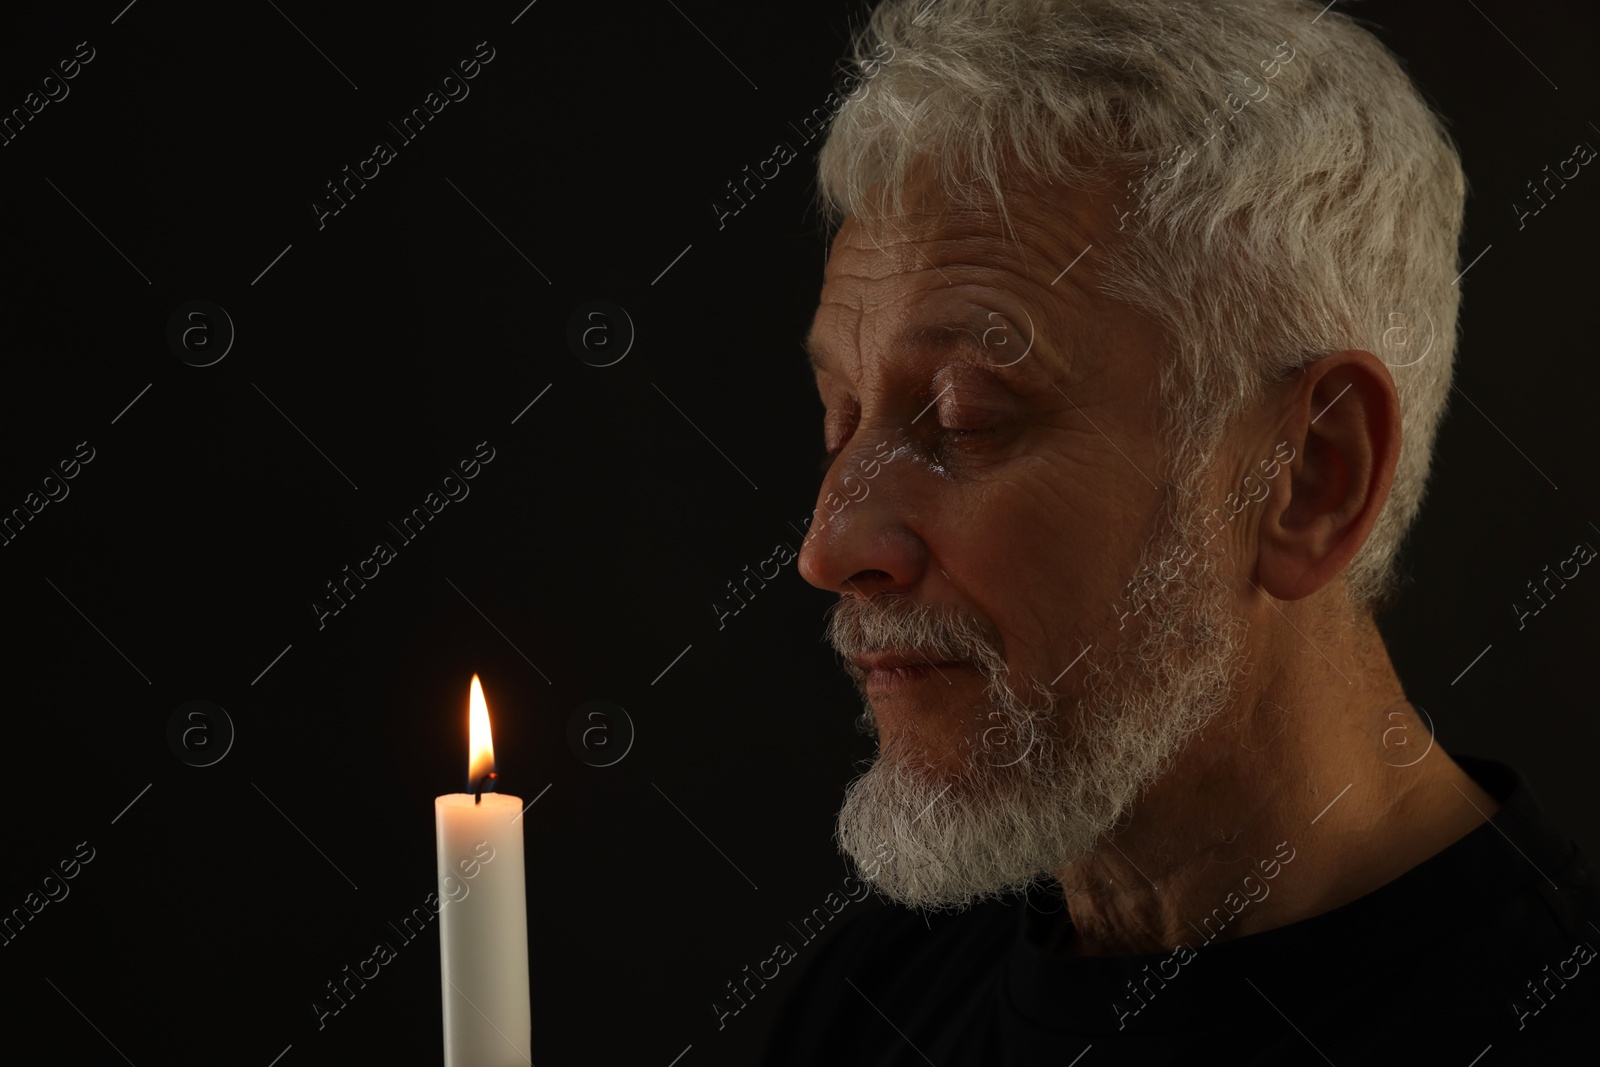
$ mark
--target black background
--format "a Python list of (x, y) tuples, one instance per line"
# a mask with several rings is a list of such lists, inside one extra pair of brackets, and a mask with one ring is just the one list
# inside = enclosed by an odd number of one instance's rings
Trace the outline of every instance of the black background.
[[(232, 5), (115, 0), (67, 10), (11, 10), (0, 46), (0, 109), (8, 111), (84, 39), (96, 56), (0, 155), (5, 255), (0, 509), (9, 512), (85, 439), (96, 457), (0, 554), (5, 625), (7, 834), (0, 909), (8, 913), (84, 840), (96, 857), (0, 954), (11, 1041), (35, 1032), (71, 1063), (438, 1063), (441, 1032), (437, 935), (416, 940), (320, 1031), (310, 1002), (435, 888), (433, 796), (463, 788), (467, 681), (484, 678), (505, 790), (537, 802), (525, 816), (536, 1063), (749, 1064), (815, 944), (720, 1031), (709, 1003), (849, 872), (830, 839), (840, 792), (872, 747), (852, 731), (855, 697), (820, 634), (829, 597), (788, 568), (719, 631), (711, 600), (797, 533), (815, 503), (821, 415), (798, 344), (814, 306), (825, 248), (811, 203), (815, 151), (790, 126), (824, 102), (858, 4), (759, 7), (709, 0), (630, 4)], [(1406, 557), (1411, 586), (1383, 626), (1402, 677), (1449, 750), (1509, 760), (1593, 855), (1600, 851), (1590, 766), (1597, 742), (1592, 677), (1600, 580), (1586, 570), (1520, 632), (1510, 602), (1582, 540), (1600, 545), (1592, 437), (1597, 397), (1591, 310), (1600, 180), (1589, 166), (1520, 231), (1511, 201), (1581, 140), (1599, 146), (1595, 17), (1581, 3), (1358, 4), (1453, 124), (1471, 186), (1461, 266), (1488, 249), (1464, 278), (1463, 346), (1429, 500)], [(433, 87), (484, 39), (496, 52), (470, 88), (320, 229), (310, 203)], [(181, 363), (165, 340), (172, 311), (194, 298), (224, 306), (238, 333), (227, 358), (205, 369)], [(182, 764), (167, 743), (168, 717), (192, 698), (222, 705), (238, 733), (225, 759), (204, 769)], [(615, 366), (586, 366), (566, 342), (573, 309), (599, 298), (625, 307), (638, 339)], [(596, 698), (626, 707), (638, 735), (621, 763), (588, 767), (568, 743), (569, 720)], [(487, 439), (496, 456), (414, 543), (402, 546), (385, 525), (421, 503), (433, 480)], [(801, 154), (719, 230), (711, 199), (782, 140)], [(320, 630), (310, 602), (382, 539), (399, 555)]]

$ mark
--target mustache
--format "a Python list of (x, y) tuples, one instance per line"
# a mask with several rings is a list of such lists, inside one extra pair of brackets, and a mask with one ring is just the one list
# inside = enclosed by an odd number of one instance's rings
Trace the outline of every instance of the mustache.
[(845, 661), (845, 670), (859, 682), (866, 673), (848, 657), (890, 651), (922, 655), (933, 663), (951, 661), (971, 662), (992, 679), (1007, 673), (1002, 641), (997, 630), (978, 616), (957, 606), (921, 604), (903, 594), (875, 593), (868, 597), (844, 596), (828, 609), (826, 637)]

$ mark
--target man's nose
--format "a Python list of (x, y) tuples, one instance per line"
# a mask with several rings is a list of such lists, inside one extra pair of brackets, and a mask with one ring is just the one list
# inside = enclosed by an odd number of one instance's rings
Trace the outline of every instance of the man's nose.
[(858, 432), (830, 468), (819, 491), (817, 506), (797, 563), (801, 574), (810, 584), (829, 591), (867, 596), (879, 591), (906, 592), (917, 586), (926, 568), (928, 555), (925, 543), (905, 522), (911, 514), (917, 472), (909, 460), (911, 446)]

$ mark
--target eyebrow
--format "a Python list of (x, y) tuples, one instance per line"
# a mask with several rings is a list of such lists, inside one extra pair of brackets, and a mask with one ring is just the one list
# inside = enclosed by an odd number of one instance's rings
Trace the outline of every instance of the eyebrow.
[(813, 371), (825, 369), (828, 362), (820, 346), (814, 339), (814, 334), (809, 333), (801, 340), (800, 345), (806, 354), (808, 367)]
[[(989, 352), (971, 323), (950, 321), (916, 327), (899, 333), (891, 343), (892, 349), (902, 352), (928, 348), (939, 350), (960, 350), (981, 356)], [(981, 364), (1002, 378), (1018, 377), (1039, 379), (1041, 373), (1048, 379), (1055, 378), (1046, 370), (1041, 372), (1042, 359), (1032, 360), (1024, 358), (1013, 364), (997, 364), (981, 358)], [(812, 332), (800, 343), (807, 356), (807, 365), (813, 372), (831, 369), (836, 362)], [(1062, 357), (1069, 356), (1069, 352), (1063, 348)], [(1025, 364), (1031, 364), (1027, 370), (1019, 369)], [(1032, 340), (1037, 341), (1037, 326)], [(1036, 354), (1030, 349), (1029, 356)]]

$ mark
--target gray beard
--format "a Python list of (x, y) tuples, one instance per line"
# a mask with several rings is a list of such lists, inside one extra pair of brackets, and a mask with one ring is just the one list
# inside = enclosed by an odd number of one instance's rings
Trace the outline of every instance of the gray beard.
[[(1204, 553), (1197, 490), (1192, 484), (1176, 487), (1141, 554), (1133, 606), (1145, 599), (1149, 607), (1125, 620), (1129, 633), (1115, 649), (1092, 648), (1072, 670), (1083, 677), (1082, 696), (1068, 701), (1036, 678), (1020, 695), (1003, 658), (998, 634), (970, 614), (893, 597), (841, 600), (830, 612), (827, 636), (842, 655), (890, 649), (923, 649), (931, 659), (974, 662), (987, 678), (985, 697), (970, 721), (987, 728), (962, 732), (956, 769), (940, 769), (951, 753), (933, 751), (913, 726), (881, 748), (871, 767), (849, 785), (837, 821), (836, 838), (864, 880), (900, 904), (932, 911), (961, 909), (979, 901), (1017, 892), (1089, 851), (1129, 813), (1144, 790), (1166, 772), (1189, 738), (1229, 705), (1246, 623), (1228, 610), (1226, 587), (1217, 577), (1219, 557)], [(857, 725), (866, 733), (878, 734), (860, 669), (848, 665), (865, 707)], [(1153, 573), (1158, 561), (1190, 554), (1195, 558), (1168, 582)]]

